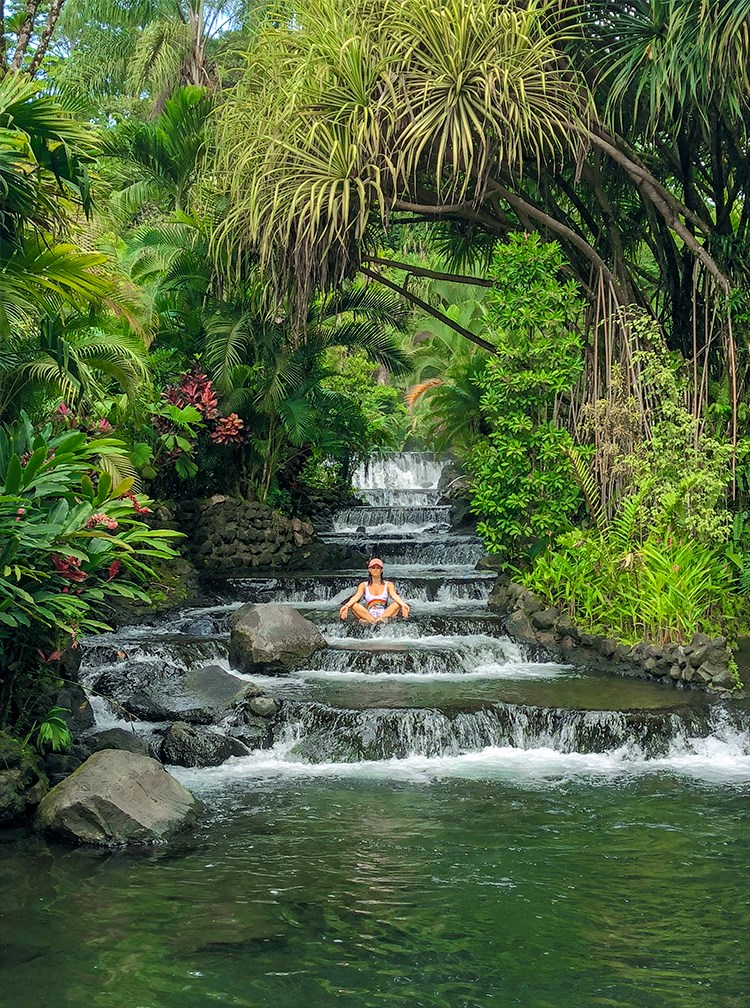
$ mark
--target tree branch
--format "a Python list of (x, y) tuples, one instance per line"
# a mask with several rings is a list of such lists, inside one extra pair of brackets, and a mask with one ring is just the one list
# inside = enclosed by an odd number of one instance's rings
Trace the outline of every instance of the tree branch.
[(495, 346), (461, 326), (452, 320), (404, 287), (397, 284), (365, 266), (361, 265), (358, 270), (364, 275), (380, 283), (399, 294), (434, 318), (443, 323), (482, 349), (494, 355), (497, 351)]
[(590, 142), (601, 149), (620, 165), (660, 212), (669, 226), (682, 240), (695, 257), (699, 259), (721, 288), (728, 293), (731, 289), (731, 285), (714, 260), (680, 219), (682, 217), (694, 224), (705, 235), (710, 235), (712, 228), (695, 213), (681, 203), (646, 169), (633, 160), (615, 146), (611, 139), (592, 130), (588, 135)]
[(488, 287), (494, 287), (494, 281), (484, 278), (451, 274), (414, 266), (410, 264), (374, 256), (365, 258), (362, 262), (385, 266), (405, 271), (417, 276), (475, 286)]
[(439, 215), (462, 214), (471, 207), (471, 203), (433, 205), (420, 203), (414, 203), (396, 199), (392, 205), (393, 209), (428, 215)]
[(497, 191), (519, 215), (523, 214), (543, 225), (550, 231), (559, 235), (583, 253), (586, 258), (601, 271), (602, 275), (610, 282), (618, 304), (625, 307), (628, 303), (621, 290), (617, 279), (597, 252), (579, 235), (572, 229), (549, 215), (539, 208), (502, 186), (498, 185)]

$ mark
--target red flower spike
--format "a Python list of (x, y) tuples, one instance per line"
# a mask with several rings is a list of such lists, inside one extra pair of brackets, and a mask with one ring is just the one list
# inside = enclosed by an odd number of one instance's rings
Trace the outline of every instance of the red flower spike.
[[(52, 556), (52, 563), (60, 575), (72, 582), (79, 583), (85, 580), (88, 576), (85, 571), (80, 570), (81, 560), (70, 556), (66, 557)], [(68, 588), (63, 588), (62, 591), (67, 592)]]

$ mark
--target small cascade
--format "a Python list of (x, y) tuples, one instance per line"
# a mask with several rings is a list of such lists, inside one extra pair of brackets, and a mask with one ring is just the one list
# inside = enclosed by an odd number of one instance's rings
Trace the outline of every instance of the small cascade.
[(369, 505), (375, 508), (387, 507), (408, 508), (425, 508), (437, 506), (440, 500), (441, 494), (437, 488), (403, 488), (387, 487), (360, 489), (361, 496), (366, 497)]
[(452, 534), (448, 536), (443, 533), (437, 538), (431, 535), (379, 535), (376, 539), (374, 533), (328, 533), (325, 537), (329, 542), (344, 543), (370, 556), (378, 555), (391, 570), (393, 566), (426, 568), (430, 571), (456, 566), (473, 568), (484, 555), (485, 551), (480, 541), (474, 536)]
[(374, 709), (355, 711), (337, 709), (314, 703), (298, 704), (291, 701), (284, 706), (284, 728), (276, 747), (277, 754), (289, 761), (320, 762), (401, 759), (412, 757), (450, 757), (491, 748), (512, 748), (526, 750), (550, 749), (562, 753), (600, 753), (624, 749), (630, 760), (647, 760), (689, 750), (696, 741), (718, 733), (744, 756), (750, 754), (749, 722), (747, 718), (710, 715), (707, 719), (691, 708), (668, 711), (579, 711), (562, 708), (538, 708), (526, 705), (497, 704), (474, 711), (461, 711), (452, 715), (441, 711)]
[(382, 642), (382, 647), (331, 647), (314, 655), (306, 663), (305, 675), (318, 672), (335, 676), (364, 676), (370, 678), (374, 676), (415, 676), (419, 677), (468, 676), (491, 667), (509, 664), (515, 666), (528, 662), (528, 656), (522, 648), (507, 638), (478, 637), (472, 638), (430, 638), (427, 647), (408, 646), (411, 642)]
[(421, 532), (440, 526), (449, 528), (450, 506), (418, 506), (410, 507), (394, 505), (392, 506), (363, 506), (344, 509), (337, 514), (334, 520), (333, 529), (337, 532), (355, 532), (361, 529), (365, 534), (377, 531)]
[(431, 453), (417, 453), (413, 452), (394, 455), (384, 459), (376, 459), (360, 467), (354, 474), (353, 483), (356, 488), (363, 491), (372, 490), (436, 489), (446, 463)]
[(497, 617), (480, 615), (476, 603), (467, 604), (468, 611), (463, 611), (462, 607), (454, 603), (446, 613), (437, 612), (433, 614), (419, 610), (410, 620), (394, 620), (387, 626), (379, 626), (372, 628), (349, 622), (344, 624), (336, 617), (330, 617), (325, 613), (317, 614), (307, 613), (308, 617), (315, 620), (326, 639), (332, 642), (354, 639), (380, 641), (384, 639), (425, 641), (436, 637), (469, 635), (497, 635), (501, 633), (501, 622)]
[[(228, 578), (225, 584), (242, 595), (246, 601), (255, 603), (274, 601), (295, 603), (300, 602), (343, 602), (352, 592), (352, 574), (331, 575), (323, 574), (269, 578)], [(399, 592), (413, 602), (477, 600), (486, 600), (489, 585), (495, 579), (492, 573), (472, 571), (431, 576), (409, 573), (394, 573), (391, 579), (397, 586)]]

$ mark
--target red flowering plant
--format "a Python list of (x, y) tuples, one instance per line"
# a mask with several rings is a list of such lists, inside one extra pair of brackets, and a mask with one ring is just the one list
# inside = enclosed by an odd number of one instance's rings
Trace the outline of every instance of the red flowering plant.
[(105, 433), (97, 438), (75, 427), (62, 427), (48, 423), (41, 429), (35, 429), (25, 414), (17, 424), (0, 428), (0, 667), (4, 669), (0, 705), (0, 721), (14, 721), (16, 681), (36, 669), (38, 676), (48, 676), (66, 647), (76, 644), (79, 635), (108, 628), (100, 616), (115, 598), (150, 600), (145, 585), (154, 575), (151, 562), (175, 556), (169, 541), (179, 533), (151, 528), (144, 520), (151, 501), (134, 490), (132, 478), (116, 482), (101, 466), (106, 457), (127, 454), (127, 445)]
[(178, 382), (163, 390), (161, 401), (152, 407), (152, 424), (158, 440), (155, 446), (142, 442), (135, 445), (134, 459), (139, 469), (149, 478), (156, 476), (158, 469), (166, 465), (173, 465), (178, 476), (184, 478), (194, 477), (199, 469), (195, 458), (201, 433), (205, 431), (213, 444), (222, 445), (237, 444), (243, 441), (245, 436), (243, 421), (234, 413), (227, 417), (220, 416), (217, 397), (212, 381), (197, 363), (192, 369), (181, 376)]
[(241, 442), (244, 438), (244, 423), (235, 412), (226, 417), (219, 418), (216, 423), (214, 430), (210, 433), (210, 438), (214, 443), (223, 444), (235, 444)]

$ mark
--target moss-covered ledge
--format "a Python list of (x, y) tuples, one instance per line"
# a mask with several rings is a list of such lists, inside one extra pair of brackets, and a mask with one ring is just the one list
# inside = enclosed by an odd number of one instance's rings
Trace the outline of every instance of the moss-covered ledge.
[(568, 663), (598, 667), (616, 674), (634, 676), (679, 686), (686, 686), (726, 694), (736, 690), (739, 685), (732, 670), (732, 656), (724, 637), (711, 638), (697, 632), (688, 644), (653, 644), (642, 642), (634, 645), (624, 644), (613, 638), (585, 633), (555, 607), (546, 604), (521, 584), (500, 579), (489, 601), (490, 608), (506, 617), (506, 632), (519, 643), (535, 646), (555, 659)]

